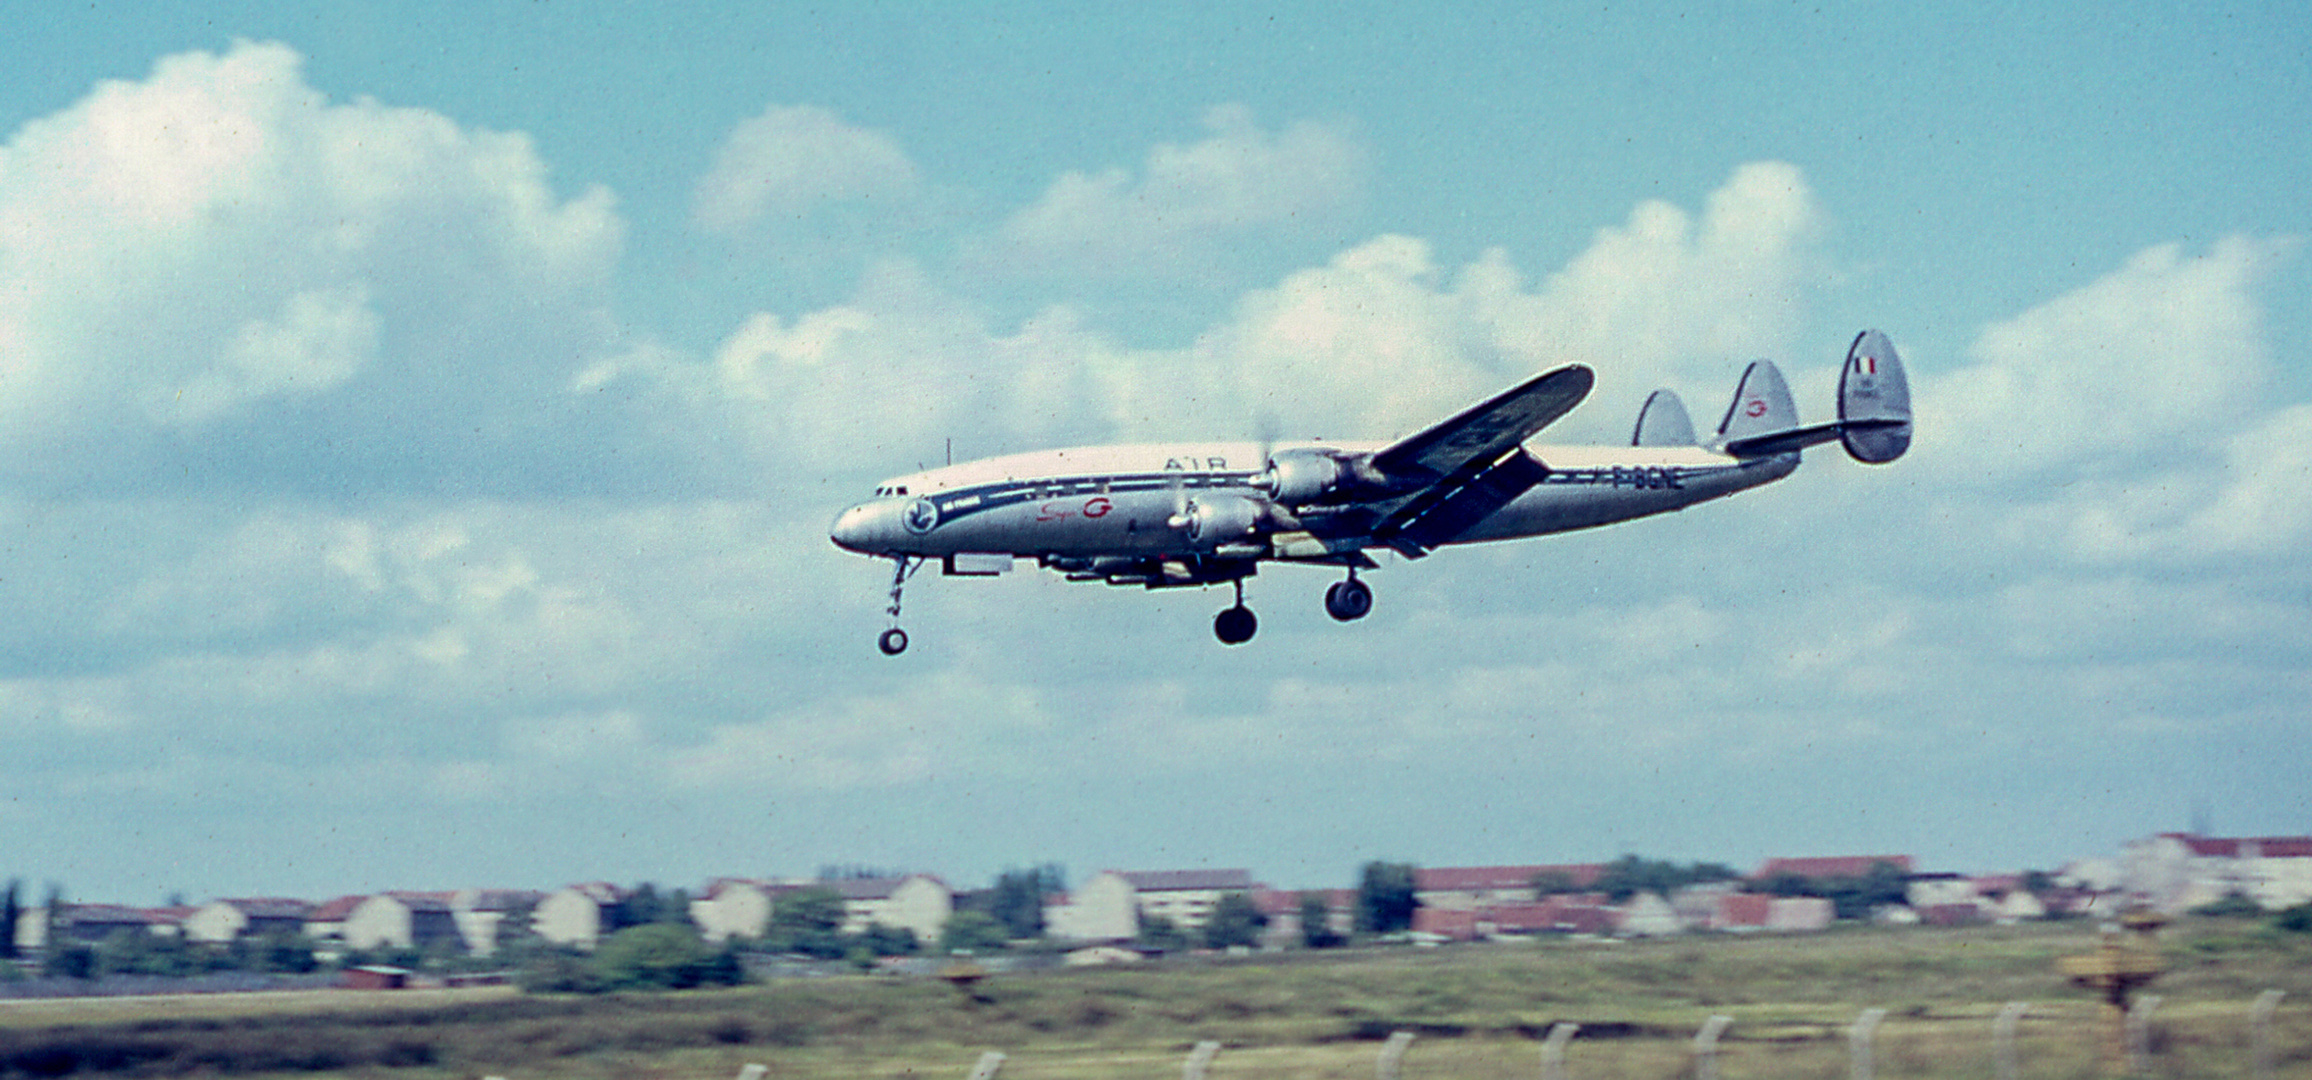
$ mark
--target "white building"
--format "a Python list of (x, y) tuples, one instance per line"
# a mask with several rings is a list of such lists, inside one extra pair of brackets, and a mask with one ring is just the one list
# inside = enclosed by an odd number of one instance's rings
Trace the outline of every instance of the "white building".
[(2167, 833), (2127, 844), (2121, 859), (2122, 875), (2128, 894), (2161, 910), (2175, 912), (2237, 895), (2245, 896), (2270, 911), (2312, 901), (2312, 836), (2241, 838), (2214, 838), (2185, 833)]
[(271, 934), (300, 934), (304, 932), (305, 917), (313, 905), (301, 900), (278, 898), (233, 898), (212, 901), (197, 908), (185, 918), (182, 925), (186, 940), (209, 943), (229, 943), (241, 937)]
[(711, 882), (701, 896), (690, 901), (690, 918), (706, 942), (718, 944), (732, 938), (759, 938), (766, 932), (777, 895), (796, 888), (747, 879), (721, 878)]
[(920, 943), (937, 943), (953, 910), (953, 893), (940, 879), (923, 873), (893, 878), (846, 879), (820, 883), (843, 898), (846, 918), (840, 932), (848, 934), (863, 933), (870, 925), (879, 924), (890, 928), (911, 930)]
[(1124, 872), (1109, 870), (1093, 876), (1063, 904), (1046, 910), (1047, 929), (1051, 936), (1080, 941), (1126, 941), (1138, 936), (1142, 918), (1163, 917), (1186, 931), (1205, 926), (1221, 898), (1232, 893), (1251, 893), (1260, 888), (1246, 869)]
[(597, 945), (611, 922), (607, 911), (623, 899), (623, 890), (606, 882), (588, 882), (569, 886), (548, 895), (535, 906), (532, 915), (532, 928), (541, 939), (554, 944), (571, 946), (590, 951)]

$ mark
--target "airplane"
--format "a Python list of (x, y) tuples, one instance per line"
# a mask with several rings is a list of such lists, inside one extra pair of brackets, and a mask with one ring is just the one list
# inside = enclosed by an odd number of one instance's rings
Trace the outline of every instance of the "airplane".
[(897, 657), (910, 643), (899, 623), (903, 587), (928, 560), (939, 559), (944, 576), (983, 577), (1006, 573), (1022, 558), (1076, 581), (1152, 589), (1233, 585), (1236, 601), (1213, 620), (1215, 637), (1231, 647), (1251, 641), (1259, 623), (1244, 601), (1244, 583), (1265, 562), (1331, 567), (1346, 573), (1325, 591), (1324, 609), (1336, 622), (1354, 622), (1370, 613), (1374, 595), (1358, 573), (1375, 570), (1374, 549), (1417, 561), (1444, 546), (1517, 539), (1599, 526), (1677, 510), (1778, 480), (1794, 472), (1805, 448), (1838, 440), (1858, 463), (1886, 464), (1902, 456), (1911, 441), (1912, 419), (1906, 374), (1887, 335), (1868, 329), (1855, 337), (1840, 376), (1837, 421), (1802, 426), (1786, 383), (1770, 360), (1749, 363), (1713, 438), (1701, 442), (1679, 397), (1662, 389), (1646, 398), (1627, 446), (1526, 446), (1528, 440), (1583, 402), (1595, 382), (1592, 370), (1577, 363), (1545, 371), (1394, 443), (1206, 443), (1091, 446), (1011, 455), (950, 465), (884, 480), (870, 499), (842, 510), (829, 529), (832, 542), (844, 550), (893, 561), (888, 627), (877, 640), (883, 654)]

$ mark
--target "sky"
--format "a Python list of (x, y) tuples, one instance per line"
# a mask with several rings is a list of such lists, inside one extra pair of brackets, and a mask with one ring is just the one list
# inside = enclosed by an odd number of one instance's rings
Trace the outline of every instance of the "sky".
[[(1007, 868), (1245, 868), (1276, 887), (1345, 887), (1374, 858), (1432, 866), (1903, 853), (1934, 871), (2045, 869), (2197, 822), (2224, 836), (2312, 833), (2312, 269), (2312, 23), (2282, 4), (1239, 4), (1144, 16), (1076, 4), (95, 3), (12, 11), (0, 58), (0, 314), (0, 874), (114, 903), (212, 897), (808, 875), (829, 864), (930, 872), (968, 888)], [(1678, 515), (1383, 564), (1372, 617), (1344, 627), (1320, 614), (1325, 571), (1274, 566), (1249, 583), (1259, 639), (1227, 650), (1209, 632), (1226, 591), (1106, 589), (1027, 571), (992, 580), (918, 577), (907, 593), (908, 654), (877, 653), (890, 567), (831, 547), (828, 522), (882, 479), (946, 459), (1106, 441), (1403, 435), (1546, 366), (1589, 363), (1598, 389), (1548, 440), (1620, 441), (1649, 389), (1673, 387), (1707, 424), (1751, 358), (1776, 360), (1809, 419), (1828, 418), (1842, 350), (1863, 327), (1885, 329), (1908, 360), (1919, 421), (1909, 457), (1869, 468), (1822, 447), (1790, 480)]]

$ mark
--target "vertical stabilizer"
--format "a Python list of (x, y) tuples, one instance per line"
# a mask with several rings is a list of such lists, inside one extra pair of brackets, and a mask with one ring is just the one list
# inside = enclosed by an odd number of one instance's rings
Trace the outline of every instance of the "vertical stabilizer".
[(1745, 371), (1718, 431), (1720, 445), (1730, 446), (1748, 439), (1791, 431), (1798, 428), (1797, 411), (1787, 384), (1772, 362), (1761, 359), (1751, 363)]
[(1641, 447), (1692, 446), (1697, 442), (1691, 420), (1679, 397), (1668, 389), (1653, 391), (1640, 410), (1630, 445)]
[(1840, 380), (1839, 404), (1842, 442), (1850, 456), (1863, 463), (1882, 464), (1895, 460), (1907, 450), (1912, 435), (1912, 416), (1906, 376), (1899, 357), (1887, 336), (1877, 330), (1867, 330), (1858, 335), (1850, 349)]

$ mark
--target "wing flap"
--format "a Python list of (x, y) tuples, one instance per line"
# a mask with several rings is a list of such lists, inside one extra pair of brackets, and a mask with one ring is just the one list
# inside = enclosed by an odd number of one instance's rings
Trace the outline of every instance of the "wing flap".
[(1409, 558), (1418, 558), (1450, 541), (1540, 483), (1551, 472), (1545, 464), (1521, 447), (1514, 447), (1497, 458), (1473, 462), (1415, 498), (1384, 520), (1374, 532), (1374, 538)]

